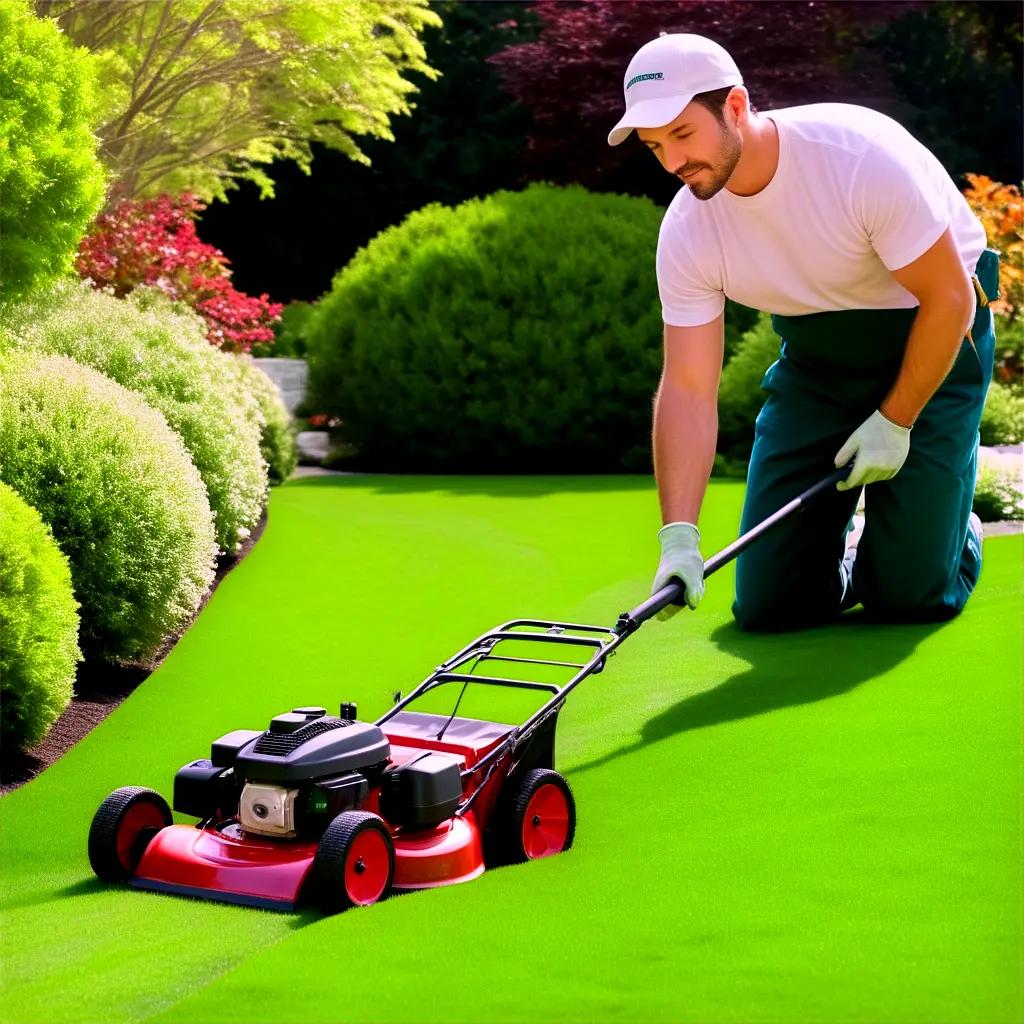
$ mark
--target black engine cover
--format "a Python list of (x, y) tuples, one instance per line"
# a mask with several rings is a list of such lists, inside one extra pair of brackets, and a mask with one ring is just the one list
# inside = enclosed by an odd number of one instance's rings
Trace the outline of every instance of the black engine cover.
[[(367, 723), (344, 720), (330, 716), (320, 716), (294, 728), (291, 723), (279, 723), (242, 747), (235, 757), (235, 773), (246, 780), (291, 785), (351, 771), (364, 770), (387, 760), (390, 752), (389, 742), (378, 726)], [(280, 731), (280, 725), (289, 725), (289, 731)]]

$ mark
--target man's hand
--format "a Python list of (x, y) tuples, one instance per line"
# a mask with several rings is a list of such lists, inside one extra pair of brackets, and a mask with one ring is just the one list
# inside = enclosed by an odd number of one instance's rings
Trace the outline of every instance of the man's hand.
[[(704, 593), (704, 563), (699, 550), (700, 532), (694, 524), (683, 522), (674, 522), (665, 525), (658, 533), (662, 551), (660, 562), (651, 591), (652, 595), (667, 585), (673, 577), (683, 582), (685, 602), (692, 609), (696, 608)], [(681, 609), (681, 604), (670, 604), (656, 614), (657, 619), (665, 621)]]
[(855, 458), (854, 464), (847, 478), (837, 484), (837, 489), (841, 491), (892, 478), (903, 465), (909, 452), (911, 428), (894, 423), (885, 417), (880, 411), (876, 411), (851, 435), (835, 457), (835, 466), (839, 468)]

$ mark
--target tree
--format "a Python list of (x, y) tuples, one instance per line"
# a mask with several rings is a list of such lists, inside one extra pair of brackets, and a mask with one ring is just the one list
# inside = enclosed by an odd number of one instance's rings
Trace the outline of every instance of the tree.
[(206, 201), (221, 198), (242, 179), (254, 182), (264, 196), (273, 196), (273, 182), (263, 166), (276, 159), (293, 161), (308, 174), (312, 143), (319, 142), (357, 161), (367, 161), (355, 138), (362, 135), (391, 138), (390, 117), (411, 112), (410, 95), (416, 88), (402, 76), (408, 70), (435, 77), (417, 33), (441, 22), (424, 0), (351, 0), (343, 5), (324, 0), (122, 0), (36, 0), (36, 12), (55, 19), (68, 38), (99, 56), (99, 82), (104, 100), (100, 125), (101, 155), (117, 182), (107, 202), (189, 190)]
[(544, 26), (538, 40), (509, 47), (492, 57), (510, 94), (532, 113), (535, 122), (530, 141), (531, 173), (556, 180), (580, 182), (594, 188), (640, 190), (666, 202), (679, 186), (660, 172), (655, 186), (653, 162), (635, 146), (607, 147), (606, 135), (623, 110), (622, 76), (634, 51), (663, 32), (691, 32), (709, 36), (726, 47), (739, 64), (754, 105), (760, 109), (829, 101), (861, 103), (881, 109), (894, 97), (880, 54), (857, 51), (881, 26), (925, 5), (918, 0), (828, 3), (812, 0), (779, 0), (769, 3), (752, 0), (650, 0), (589, 0), (585, 2), (538, 1), (535, 8)]
[(328, 289), (333, 275), (375, 235), (430, 202), (454, 203), (523, 185), (523, 160), (530, 115), (507, 97), (497, 71), (486, 58), (511, 43), (536, 37), (537, 29), (530, 5), (502, 2), (472, 3), (437, 0), (430, 5), (444, 22), (423, 32), (428, 61), (441, 73), (436, 81), (418, 81), (416, 115), (394, 123), (394, 141), (370, 138), (363, 148), (371, 163), (360, 165), (316, 143), (310, 176), (305, 176), (293, 165), (275, 165), (275, 202), (262, 202), (252, 184), (233, 194), (230, 204), (214, 203), (202, 215), (201, 235), (231, 255), (237, 286), (251, 292), (267, 291), (279, 297), (314, 299)]
[(102, 201), (104, 186), (103, 169), (96, 155), (96, 142), (90, 131), (93, 89), (93, 67), (89, 55), (76, 50), (51, 23), (33, 16), (27, 0), (0, 0), (0, 241), (0, 299), (13, 300), (69, 271), (79, 240)]

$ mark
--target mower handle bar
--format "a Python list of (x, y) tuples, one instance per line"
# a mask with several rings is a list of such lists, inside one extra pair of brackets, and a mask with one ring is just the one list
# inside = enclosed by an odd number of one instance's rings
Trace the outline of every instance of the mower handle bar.
[[(602, 670), (608, 657), (644, 622), (670, 603), (682, 601), (683, 585), (673, 581), (631, 611), (621, 613), (615, 628), (531, 619), (513, 620), (479, 637), (437, 668), (421, 683), (375, 722), (381, 726), (430, 689), (450, 682), (462, 682), (464, 687), (471, 682), (550, 691), (552, 695), (547, 702), (464, 774), (475, 774), (510, 752), (514, 754), (549, 716), (560, 708), (569, 692), (585, 678)], [(481, 676), (453, 671), (472, 658), (488, 658), (497, 642), (511, 639), (543, 642), (591, 648), (587, 662), (578, 664), (579, 671), (563, 686), (492, 676)], [(705, 562), (704, 579), (720, 569), (770, 529), (848, 475), (848, 466), (836, 470), (802, 493)], [(464, 813), (475, 800), (475, 794), (461, 805), (456, 813)], [(567, 630), (592, 636), (566, 635)]]
[[(804, 507), (823, 492), (829, 489), (848, 475), (850, 467), (846, 466), (835, 470), (826, 477), (803, 492), (705, 562), (703, 576), (704, 580), (733, 560), (744, 550), (777, 524)], [(644, 622), (670, 604), (683, 602), (684, 588), (681, 582), (671, 581), (632, 611), (621, 613), (614, 632), (621, 634), (633, 632)]]

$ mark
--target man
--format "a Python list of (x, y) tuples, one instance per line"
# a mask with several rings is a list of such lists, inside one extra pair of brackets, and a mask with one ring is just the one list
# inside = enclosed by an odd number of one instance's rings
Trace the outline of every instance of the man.
[[(733, 60), (721, 46), (699, 35), (672, 33), (644, 45), (630, 63), (624, 81), (626, 112), (608, 137), (617, 146), (634, 130), (667, 171), (684, 182), (662, 220), (656, 264), (664, 321), (664, 371), (654, 406), (654, 461), (663, 521), (660, 562), (652, 592), (679, 578), (689, 607), (696, 608), (704, 590), (698, 519), (715, 452), (725, 297), (770, 313), (781, 342), (780, 356), (761, 383), (768, 396), (756, 422), (741, 529), (746, 531), (834, 468), (853, 461), (849, 476), (800, 517), (786, 521), (739, 555), (733, 615), (744, 630), (791, 629), (827, 622), (859, 601), (870, 616), (886, 621), (923, 621), (950, 618), (962, 609), (980, 574), (981, 522), (971, 515), (980, 417), (992, 371), (994, 339), (989, 301), (997, 296), (998, 256), (985, 248), (985, 231), (937, 159), (893, 119), (858, 105), (827, 103), (756, 113)], [(859, 495), (865, 484), (865, 519), (857, 547), (845, 551)]]

